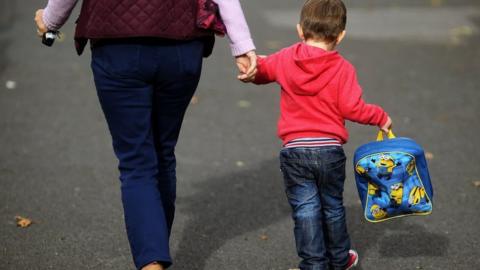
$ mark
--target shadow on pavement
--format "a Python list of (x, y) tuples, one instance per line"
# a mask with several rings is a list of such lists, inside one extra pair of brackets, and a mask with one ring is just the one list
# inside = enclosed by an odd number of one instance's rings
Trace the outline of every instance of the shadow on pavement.
[[(175, 257), (175, 269), (199, 270), (205, 269), (207, 261), (211, 255), (228, 241), (243, 234), (263, 228), (275, 223), (290, 215), (290, 209), (286, 201), (283, 189), (283, 182), (277, 159), (260, 163), (258, 167), (252, 170), (239, 172), (205, 181), (196, 185), (198, 192), (189, 197), (182, 198), (180, 208), (190, 219), (187, 223)], [(407, 218), (398, 219), (378, 224), (369, 224), (364, 220), (360, 206), (347, 207), (348, 228), (353, 242), (360, 255), (367, 254), (369, 249), (378, 249), (381, 257), (389, 258), (423, 256), (431, 257), (444, 256), (449, 246), (449, 240), (444, 236), (428, 232), (426, 228), (419, 225), (406, 223)], [(267, 269), (266, 266), (258, 266), (258, 269)], [(281, 256), (275, 254), (275, 250), (272, 250), (272, 256)], [(284, 237), (294, 237), (293, 234)], [(243, 268), (240, 264), (236, 268)]]
[[(407, 217), (386, 221), (382, 223), (374, 224), (368, 223), (364, 218), (362, 209), (359, 205), (355, 207), (347, 207), (347, 211), (348, 229), (352, 240), (353, 246), (358, 252), (360, 256), (360, 265), (356, 269), (363, 269), (361, 265), (362, 256), (367, 256), (370, 249), (378, 250), (379, 256), (386, 259), (391, 258), (426, 257), (442, 257), (446, 255), (451, 242), (445, 235), (429, 232), (427, 227), (411, 223), (405, 223), (409, 219), (421, 219), (426, 217)], [(382, 267), (377, 268), (382, 270)]]
[(231, 239), (248, 232), (263, 228), (288, 216), (290, 211), (284, 195), (281, 174), (277, 159), (260, 163), (258, 167), (249, 171), (243, 171), (229, 175), (213, 178), (198, 184), (195, 188), (199, 191), (190, 197), (182, 198), (181, 209), (191, 218), (185, 228), (175, 259), (175, 269), (204, 269), (207, 260), (213, 253)]

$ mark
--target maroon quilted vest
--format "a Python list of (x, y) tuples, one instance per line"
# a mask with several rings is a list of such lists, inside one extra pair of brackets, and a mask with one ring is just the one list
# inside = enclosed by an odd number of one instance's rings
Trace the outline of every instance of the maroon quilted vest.
[(75, 36), (77, 52), (80, 55), (83, 51), (88, 39), (126, 38), (132, 37), (156, 37), (180, 40), (187, 40), (212, 35), (214, 32), (201, 29), (196, 26), (197, 6), (197, 0), (83, 0), (81, 12), (77, 24)]

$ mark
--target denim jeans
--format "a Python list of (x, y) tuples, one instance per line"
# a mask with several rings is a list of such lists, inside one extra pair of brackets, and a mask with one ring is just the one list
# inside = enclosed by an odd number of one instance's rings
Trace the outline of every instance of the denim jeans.
[(175, 41), (144, 39), (111, 40), (107, 43), (97, 43), (92, 49), (92, 69), (99, 99), (111, 134), (114, 151), (119, 161), (122, 199), (127, 233), (135, 265), (139, 269), (155, 260), (168, 267), (171, 263), (169, 248), (169, 239), (174, 216), (176, 192), (176, 161), (174, 152), (185, 112), (199, 82), (202, 63), (203, 41)]
[(345, 177), (345, 166), (346, 158), (342, 147), (334, 146), (326, 146), (311, 148), (285, 148), (281, 150), (280, 155), (281, 169), (283, 173), (288, 201), (291, 206), (295, 226), (294, 232), (298, 256), (302, 258), (299, 269), (306, 270), (344, 269), (348, 261), (348, 254), (350, 247), (350, 241), (346, 226), (345, 211), (343, 204), (343, 193)]

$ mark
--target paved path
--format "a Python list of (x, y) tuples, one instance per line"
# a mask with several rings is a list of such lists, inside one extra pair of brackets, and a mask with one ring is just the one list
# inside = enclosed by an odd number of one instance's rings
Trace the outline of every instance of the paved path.
[[(361, 269), (475, 269), (480, 263), (479, 243), (480, 239), (480, 189), (472, 183), (480, 180), (479, 112), (480, 104), (480, 4), (474, 0), (428, 1), (400, 0), (347, 1), (350, 13), (349, 36), (339, 50), (356, 66), (367, 100), (384, 105), (394, 118), (396, 134), (414, 138), (433, 154), (430, 166), (435, 192), (435, 208), (432, 216), (401, 219), (373, 225), (363, 220), (350, 169), (345, 193), (349, 230), (361, 257)], [(34, 11), (44, 0), (0, 2), (0, 269), (133, 269), (123, 223), (115, 161), (107, 128), (96, 97), (89, 68), (89, 53), (79, 58), (75, 55), (72, 42), (73, 26), (71, 22), (64, 28), (66, 40), (50, 49), (42, 46), (36, 37), (32, 19)], [(285, 199), (277, 159), (280, 142), (274, 137), (278, 112), (278, 87), (274, 85), (259, 87), (242, 84), (234, 80), (235, 71), (225, 41), (221, 40), (216, 44), (215, 55), (205, 61), (203, 77), (197, 94), (198, 102), (189, 108), (178, 148), (178, 209), (172, 240), (172, 252), (175, 258), (174, 270), (232, 270), (236, 269), (287, 270), (298, 263), (295, 253), (289, 209)], [(262, 0), (243, 3), (259, 52), (267, 54), (296, 42), (294, 27), (300, 1)], [(350, 161), (355, 147), (376, 137), (374, 129), (350, 124), (351, 140), (345, 147)], [(15, 215), (30, 217), (35, 223), (27, 229), (16, 228)], [(14, 89), (6, 89), (7, 80), (16, 82)]]

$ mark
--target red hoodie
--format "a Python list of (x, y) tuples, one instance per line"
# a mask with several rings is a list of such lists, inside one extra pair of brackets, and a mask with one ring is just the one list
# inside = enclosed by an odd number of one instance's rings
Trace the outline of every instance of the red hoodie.
[(300, 138), (325, 137), (339, 140), (342, 144), (348, 142), (348, 132), (345, 126), (345, 119), (363, 124), (382, 126), (387, 122), (388, 114), (379, 106), (365, 103), (362, 97), (362, 89), (358, 83), (355, 68), (336, 51), (328, 51), (302, 43), (298, 43), (265, 58), (259, 59), (258, 72), (253, 83), (260, 84), (275, 82), (281, 85), (280, 115), (278, 123), (278, 136), (282, 139), (284, 144), (292, 140)]

